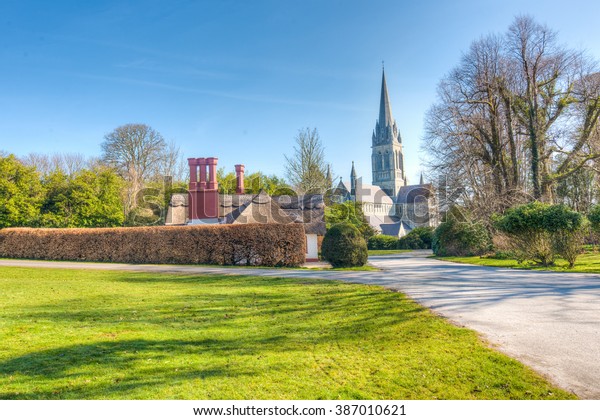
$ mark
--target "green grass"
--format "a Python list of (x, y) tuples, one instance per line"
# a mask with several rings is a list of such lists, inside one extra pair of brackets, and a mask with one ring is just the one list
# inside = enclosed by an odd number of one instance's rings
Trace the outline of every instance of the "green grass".
[(368, 250), (368, 255), (370, 256), (391, 255), (404, 253), (413, 251), (411, 250)]
[(400, 294), (379, 287), (317, 280), (230, 276), (198, 276), (52, 269), (0, 268), (0, 399), (510, 399), (573, 398), (521, 364), (487, 347), (474, 332), (454, 326)]
[[(265, 266), (237, 265), (200, 264), (145, 264), (149, 265), (163, 266), (168, 265), (177, 265), (199, 267), (238, 269), (253, 269), (276, 270), (324, 270), (347, 271), (381, 271), (381, 269), (375, 267), (367, 264), (365, 266), (342, 268), (322, 267), (299, 266), (301, 267)], [(109, 262), (91, 261), (54, 260), (39, 260), (37, 261), (60, 262), (69, 262), (91, 264), (133, 264), (131, 263)], [(0, 258), (0, 260), (17, 261), (21, 260), (32, 261), (36, 261), (32, 259), (4, 258)], [(393, 253), (409, 252), (407, 251), (394, 251)]]
[(436, 257), (436, 258), (446, 261), (488, 266), (520, 269), (539, 270), (547, 270), (561, 272), (600, 273), (600, 253), (586, 251), (586, 252), (579, 256), (574, 268), (569, 269), (567, 261), (558, 258), (553, 266), (545, 267), (537, 265), (530, 261), (526, 261), (520, 264), (517, 260), (511, 259), (502, 259), (491, 257)]

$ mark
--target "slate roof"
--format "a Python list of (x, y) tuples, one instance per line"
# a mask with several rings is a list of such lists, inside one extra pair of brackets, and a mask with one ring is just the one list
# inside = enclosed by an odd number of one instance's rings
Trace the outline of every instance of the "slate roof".
[(325, 235), (326, 230), (324, 216), (324, 201), (322, 195), (289, 196), (270, 196), (263, 191), (256, 195), (220, 195), (219, 215), (226, 219), (226, 223), (240, 223), (243, 219), (245, 223), (303, 223), (307, 234)]
[(371, 185), (367, 184), (364, 184), (358, 179), (356, 189), (356, 201), (365, 203), (386, 204), (393, 204), (393, 199), (378, 186)]
[(400, 204), (409, 204), (414, 202), (417, 197), (424, 197), (429, 198), (433, 196), (434, 192), (432, 184), (423, 184), (419, 185), (410, 185), (401, 187), (398, 193), (396, 202)]
[(398, 222), (387, 224), (381, 224), (380, 226), (382, 234), (389, 235), (397, 237), (400, 237), (405, 235), (412, 230), (409, 224), (404, 221), (400, 221), (402, 222)]
[(227, 224), (254, 223), (280, 223), (284, 224), (295, 223), (301, 223), (302, 219), (298, 215), (285, 212), (274, 199), (263, 191), (248, 200), (244, 200), (244, 203), (236, 207), (229, 213), (225, 217)]

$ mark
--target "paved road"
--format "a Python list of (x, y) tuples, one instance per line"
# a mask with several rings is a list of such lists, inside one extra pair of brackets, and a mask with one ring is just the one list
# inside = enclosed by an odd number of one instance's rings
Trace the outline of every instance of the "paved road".
[(28, 266), (42, 268), (75, 268), (187, 273), (240, 274), (338, 279), (351, 282), (376, 284), (404, 292), (427, 307), (459, 324), (478, 331), (501, 351), (521, 361), (547, 376), (558, 385), (575, 393), (583, 398), (600, 399), (600, 275), (554, 273), (513, 270), (449, 263), (426, 258), (427, 253), (416, 252), (391, 256), (371, 257), (370, 262), (384, 270), (379, 272), (351, 272), (308, 270), (284, 270), (179, 266), (82, 263), (0, 260), (0, 266)]

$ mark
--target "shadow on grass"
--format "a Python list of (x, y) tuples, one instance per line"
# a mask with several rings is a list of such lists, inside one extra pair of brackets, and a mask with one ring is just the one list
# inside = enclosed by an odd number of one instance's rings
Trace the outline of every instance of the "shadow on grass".
[[(209, 339), (205, 340), (130, 340), (97, 342), (92, 344), (80, 344), (31, 353), (0, 363), (0, 376), (11, 377), (15, 375), (25, 377), (27, 381), (39, 379), (44, 380), (66, 380), (76, 384), (78, 379), (87, 378), (87, 383), (68, 386), (64, 393), (59, 389), (32, 391), (25, 393), (0, 393), (0, 399), (40, 399), (57, 398), (68, 398), (75, 394), (79, 398), (90, 398), (105, 397), (111, 393), (131, 391), (137, 388), (155, 385), (163, 387), (167, 384), (179, 381), (217, 377), (232, 378), (242, 376), (252, 376), (260, 373), (256, 370), (228, 364), (227, 358), (239, 354), (241, 347), (251, 346), (255, 353), (260, 348), (273, 348), (280, 345), (284, 338), (275, 336), (249, 342), (234, 340)], [(208, 366), (180, 366), (176, 369), (169, 368), (160, 363), (165, 360), (186, 355), (205, 356), (212, 361)], [(89, 378), (95, 378), (99, 367), (113, 371), (109, 378), (103, 378), (102, 383), (95, 384)], [(151, 369), (140, 367), (139, 364), (152, 359), (153, 364)]]

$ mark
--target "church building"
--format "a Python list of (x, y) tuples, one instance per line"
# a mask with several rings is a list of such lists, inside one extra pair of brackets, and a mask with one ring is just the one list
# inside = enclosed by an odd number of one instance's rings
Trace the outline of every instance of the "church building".
[(379, 116), (372, 134), (371, 158), (372, 170), (372, 186), (362, 182), (362, 177), (357, 177), (353, 161), (349, 182), (340, 181), (334, 192), (334, 196), (340, 202), (351, 200), (361, 204), (364, 213), (371, 226), (380, 233), (399, 237), (403, 236), (416, 227), (429, 226), (437, 226), (437, 221), (434, 190), (431, 184), (424, 182), (422, 175), (419, 184), (408, 185), (404, 167), (404, 158), (401, 133), (393, 116), (386, 81), (385, 72), (383, 70), (379, 111)]

